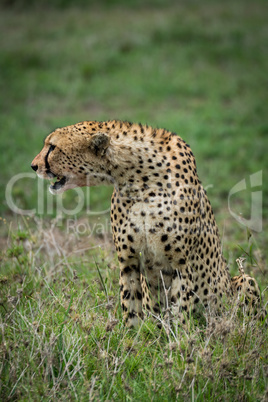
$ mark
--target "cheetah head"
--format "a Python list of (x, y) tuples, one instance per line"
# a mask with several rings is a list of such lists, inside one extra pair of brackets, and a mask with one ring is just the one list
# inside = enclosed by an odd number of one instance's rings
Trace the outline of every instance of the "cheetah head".
[(47, 136), (44, 142), (44, 146), (40, 153), (33, 160), (31, 166), (38, 176), (44, 179), (53, 179), (49, 189), (52, 194), (59, 194), (69, 189), (77, 187), (98, 185), (106, 181), (111, 182), (111, 177), (108, 177), (106, 171), (107, 160), (106, 156), (110, 141), (109, 134), (98, 132), (97, 133), (89, 122), (83, 122), (75, 125), (57, 129)]

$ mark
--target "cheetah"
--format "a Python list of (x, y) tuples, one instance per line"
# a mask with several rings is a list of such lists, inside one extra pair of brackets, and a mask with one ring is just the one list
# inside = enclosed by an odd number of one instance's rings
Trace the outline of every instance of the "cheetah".
[(31, 166), (37, 175), (45, 179), (57, 179), (50, 186), (50, 192), (55, 195), (72, 188), (85, 186), (114, 185), (114, 190), (111, 202), (111, 225), (120, 267), (120, 277), (119, 282), (123, 317), (128, 327), (136, 326), (148, 310), (155, 318), (168, 310), (175, 324), (185, 325), (190, 313), (196, 313), (198, 306), (219, 308), (222, 296), (229, 296), (241, 288), (241, 279), (244, 287), (252, 288), (251, 297), (259, 298), (259, 290), (255, 281), (249, 277), (241, 275), (231, 280), (226, 261), (223, 256), (219, 233), (210, 203), (197, 174), (195, 158), (189, 145), (178, 135), (165, 129), (155, 129), (146, 125), (114, 120), (105, 122), (86, 121), (62, 128), (57, 129), (46, 137), (42, 151), (33, 159)]

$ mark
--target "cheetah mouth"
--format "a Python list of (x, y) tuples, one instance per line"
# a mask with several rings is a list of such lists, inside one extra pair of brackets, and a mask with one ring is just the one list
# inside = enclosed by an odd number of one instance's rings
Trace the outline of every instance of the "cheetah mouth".
[(75, 188), (79, 186), (75, 177), (69, 176), (62, 176), (56, 175), (52, 173), (53, 174), (53, 178), (52, 179), (56, 181), (52, 181), (49, 187), (49, 191), (54, 195), (57, 195), (62, 193), (67, 190)]
[(63, 177), (57, 176), (55, 182), (51, 182), (51, 184), (49, 188), (49, 191), (53, 194), (58, 194), (64, 191), (66, 189), (64, 188), (67, 182), (68, 181), (66, 176), (61, 176)]

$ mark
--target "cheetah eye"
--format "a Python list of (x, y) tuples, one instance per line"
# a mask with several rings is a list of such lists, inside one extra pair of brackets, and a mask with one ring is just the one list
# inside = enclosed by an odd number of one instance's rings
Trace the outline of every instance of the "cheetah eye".
[(56, 146), (51, 144), (48, 152), (49, 152), (53, 151), (56, 147)]

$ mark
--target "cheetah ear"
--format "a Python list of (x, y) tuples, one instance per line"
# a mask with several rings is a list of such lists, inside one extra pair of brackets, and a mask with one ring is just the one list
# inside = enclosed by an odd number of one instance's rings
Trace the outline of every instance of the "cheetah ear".
[(96, 155), (99, 156), (104, 156), (110, 143), (110, 138), (107, 134), (103, 133), (96, 133), (98, 134), (94, 134), (90, 139), (89, 149)]

